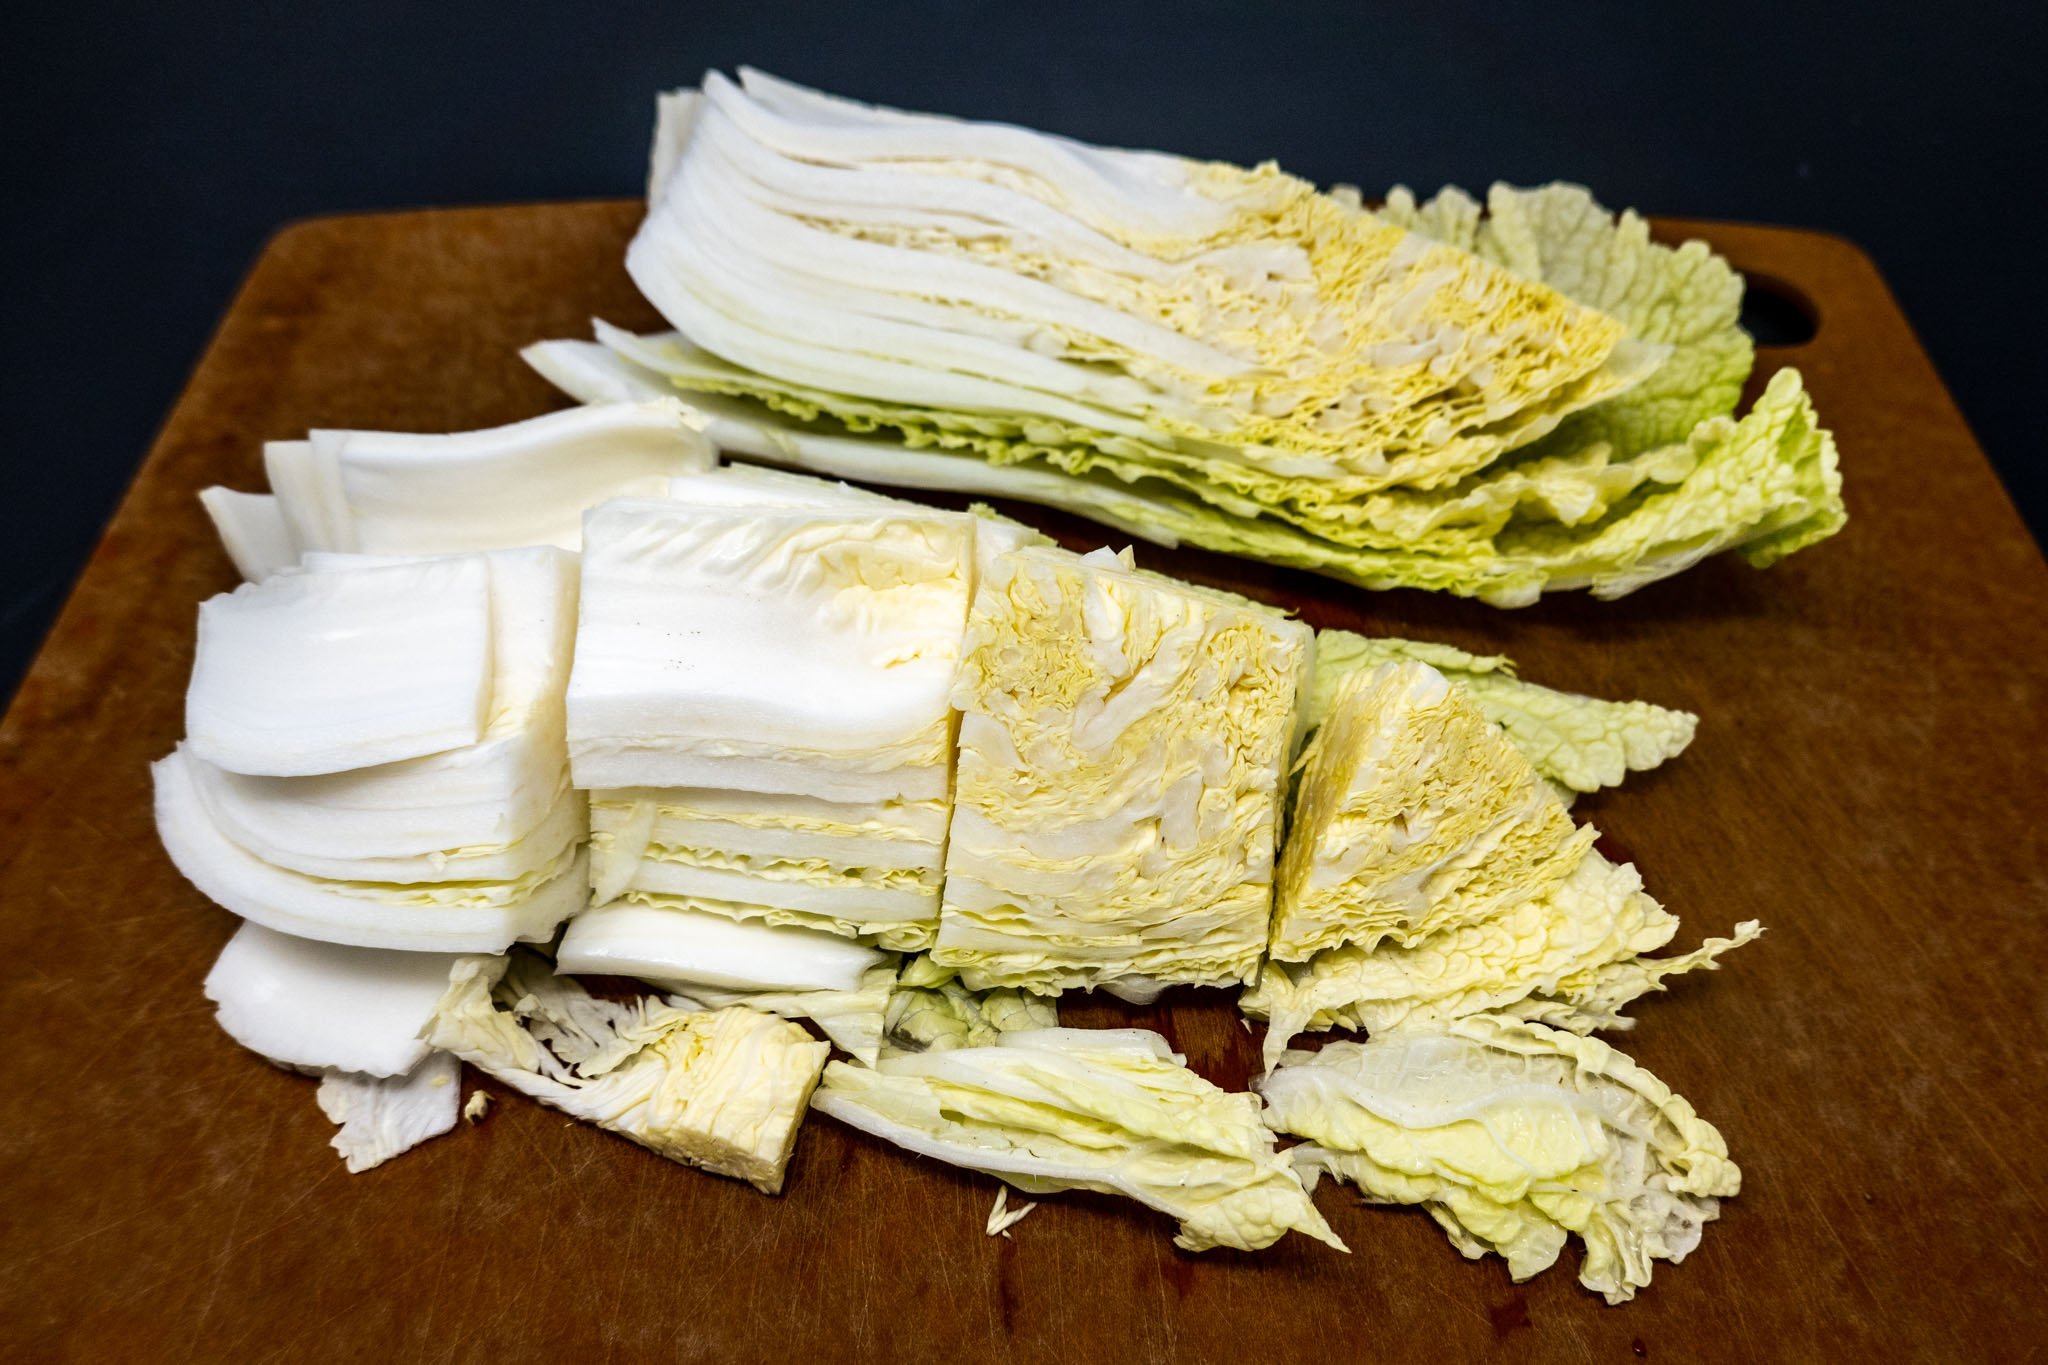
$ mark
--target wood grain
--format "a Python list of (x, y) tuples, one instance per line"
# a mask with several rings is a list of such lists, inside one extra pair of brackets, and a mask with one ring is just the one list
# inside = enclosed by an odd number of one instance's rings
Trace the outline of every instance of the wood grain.
[[(1166, 1221), (1135, 1206), (1084, 1196), (1053, 1199), (1004, 1240), (980, 1233), (995, 1182), (917, 1160), (819, 1118), (806, 1127), (783, 1199), (674, 1167), (633, 1146), (507, 1096), (484, 1121), (363, 1177), (345, 1176), (306, 1080), (266, 1067), (215, 1029), (199, 983), (232, 922), (173, 874), (152, 833), (146, 765), (178, 738), (196, 601), (234, 581), (192, 495), (207, 483), (260, 487), (259, 443), (321, 425), (446, 431), (503, 422), (559, 403), (514, 354), (525, 341), (584, 333), (588, 317), (653, 324), (618, 265), (635, 206), (589, 203), (325, 219), (289, 227), (268, 245), (162, 433), (0, 730), (0, 1009), (0, 1351), (17, 1358), (407, 1358), (931, 1359), (994, 1347), (1013, 1360), (1285, 1360), (1387, 1356), (1654, 1359), (2013, 1357), (2048, 1340), (2043, 1314), (2043, 968), (2048, 962), (2042, 783), (2048, 571), (1868, 258), (1838, 238), (1774, 229), (1666, 221), (1664, 235), (1704, 235), (1742, 268), (1792, 287), (1820, 319), (1810, 344), (1761, 356), (1760, 374), (1796, 361), (1841, 442), (1852, 521), (1843, 536), (1763, 574), (1723, 558), (1615, 605), (1565, 598), (1515, 613), (1409, 593), (1372, 596), (1292, 572), (1140, 547), (1141, 562), (1290, 603), (1314, 623), (1421, 636), (1515, 656), (1535, 680), (1695, 709), (1701, 736), (1678, 763), (1583, 807), (1685, 922), (1681, 946), (1754, 915), (1771, 931), (1719, 971), (1645, 1003), (1625, 1046), (1723, 1129), (1747, 1179), (1698, 1252), (1625, 1308), (1609, 1309), (1574, 1284), (1573, 1264), (1516, 1287), (1497, 1260), (1466, 1264), (1422, 1214), (1365, 1208), (1334, 1187), (1319, 1196), (1351, 1257), (1296, 1238), (1258, 1256), (1177, 1253)], [(1153, 1023), (1215, 1080), (1241, 1082), (1254, 1052), (1224, 999), (1182, 992), (1150, 1010), (1076, 1008), (1075, 1021)], [(1086, 523), (1023, 509), (1077, 546), (1104, 539)]]

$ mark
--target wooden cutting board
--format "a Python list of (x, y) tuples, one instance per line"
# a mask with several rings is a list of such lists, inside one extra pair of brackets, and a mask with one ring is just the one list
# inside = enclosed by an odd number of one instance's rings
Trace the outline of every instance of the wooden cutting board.
[[(1756, 916), (1770, 932), (1718, 971), (1644, 1002), (1623, 1045), (1723, 1130), (1746, 1180), (1698, 1251), (1625, 1307), (1609, 1308), (1575, 1284), (1576, 1248), (1553, 1273), (1517, 1287), (1498, 1260), (1465, 1263), (1421, 1212), (1370, 1208), (1331, 1186), (1318, 1199), (1352, 1256), (1295, 1237), (1259, 1255), (1175, 1251), (1170, 1221), (1132, 1204), (1087, 1195), (1054, 1198), (1004, 1239), (981, 1233), (997, 1183), (912, 1157), (815, 1116), (779, 1200), (679, 1166), (503, 1093), (487, 1118), (363, 1177), (345, 1175), (307, 1080), (268, 1067), (217, 1031), (200, 982), (234, 922), (176, 876), (153, 836), (147, 766), (178, 739), (197, 601), (236, 581), (193, 496), (208, 483), (260, 488), (260, 442), (323, 426), (457, 431), (534, 415), (560, 401), (515, 355), (526, 341), (586, 333), (590, 316), (653, 326), (619, 264), (636, 205), (584, 203), (322, 219), (287, 228), (263, 254), (164, 429), (0, 730), (0, 1018), (0, 1356), (79, 1359), (580, 1358), (1185, 1361), (1594, 1356), (1615, 1360), (2013, 1356), (2044, 1342), (2043, 989), (2048, 943), (2042, 784), (2048, 571), (1870, 261), (1845, 240), (1783, 229), (1665, 221), (1665, 237), (1696, 235), (1804, 302), (1819, 330), (1803, 348), (1762, 352), (1759, 373), (1796, 362), (1840, 441), (1852, 519), (1842, 536), (1764, 573), (1724, 557), (1614, 605), (1568, 596), (1515, 613), (1412, 593), (1372, 595), (1288, 571), (1140, 546), (1140, 562), (1287, 603), (1312, 621), (1512, 654), (1536, 681), (1696, 710), (1700, 737), (1679, 762), (1581, 806), (1684, 921), (1680, 947)], [(1068, 1022), (1158, 1026), (1212, 1080), (1241, 1085), (1254, 1052), (1225, 996), (1184, 991), (1145, 1011), (1082, 1004)], [(1087, 523), (1023, 509), (1075, 546), (1107, 539)]]

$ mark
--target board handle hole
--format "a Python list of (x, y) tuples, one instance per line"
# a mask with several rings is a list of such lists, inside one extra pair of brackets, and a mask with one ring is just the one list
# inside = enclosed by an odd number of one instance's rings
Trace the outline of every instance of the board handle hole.
[(1744, 272), (1746, 286), (1738, 321), (1758, 347), (1793, 348), (1809, 343), (1818, 331), (1819, 314), (1811, 299), (1791, 284), (1768, 276)]

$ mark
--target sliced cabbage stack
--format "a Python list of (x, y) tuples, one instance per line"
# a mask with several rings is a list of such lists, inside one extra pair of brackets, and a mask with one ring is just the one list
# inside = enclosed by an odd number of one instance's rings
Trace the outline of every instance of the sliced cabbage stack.
[(843, 490), (833, 505), (810, 505), (792, 496), (613, 501), (586, 518), (581, 628), (568, 698), (568, 739), (576, 785), (591, 790), (595, 898), (823, 929), (898, 950), (928, 947), (935, 931), (950, 787), (953, 720), (947, 696), (958, 662), (974, 568), (976, 518), (884, 502)]
[(1028, 1195), (1082, 1189), (1127, 1196), (1180, 1221), (1176, 1244), (1193, 1252), (1219, 1246), (1251, 1251), (1271, 1245), (1292, 1229), (1345, 1250), (1308, 1198), (1286, 1152), (1278, 1152), (1253, 1095), (1223, 1091), (1189, 1070), (1161, 1036), (1150, 1031), (1047, 1028), (1006, 1033), (993, 1045), (884, 1057), (873, 1070), (832, 1062), (813, 1101), (815, 1109), (915, 1153), (995, 1176)]
[(1596, 831), (1573, 823), (1524, 755), (1437, 671), (1411, 660), (1347, 674), (1302, 763), (1289, 839), (1282, 855), (1271, 956), (1241, 1005), (1248, 1015), (1269, 1020), (1263, 1051), (1270, 1067), (1293, 1035), (1339, 1027), (1375, 1032), (1492, 1011), (1525, 1013), (1577, 1031), (1628, 1025), (1618, 1011), (1674, 974), (1713, 965), (1719, 953), (1760, 933), (1753, 921), (1681, 958), (1645, 958), (1672, 940), (1679, 922), (1646, 893), (1635, 867), (1611, 863), (1591, 847)]
[(456, 1126), (459, 1094), (455, 1059), (431, 1051), (421, 1036), (433, 1019), (458, 963), (468, 963), (486, 979), (503, 969), (503, 959), (355, 948), (296, 938), (245, 922), (222, 950), (204, 985), (223, 1029), (240, 1044), (279, 1065), (320, 1076), (318, 1103), (342, 1129), (333, 1140), (352, 1174), (372, 1167)]
[(1495, 203), (1496, 231), (1400, 198), (1379, 216), (1280, 172), (1089, 146), (1021, 129), (876, 109), (745, 72), (661, 100), (647, 220), (627, 256), (633, 278), (678, 331), (658, 339), (605, 335), (617, 364), (553, 342), (528, 359), (585, 401), (684, 390), (705, 399), (721, 446), (823, 472), (1045, 501), (1166, 544), (1186, 542), (1320, 571), (1372, 587), (1434, 587), (1518, 606), (1555, 587), (1618, 595), (1728, 547), (1764, 564), (1832, 532), (1842, 517), (1833, 447), (1790, 374), (1743, 424), (1728, 421), (1750, 357), (1734, 321), (1741, 279), (1702, 247), (1669, 250), (1567, 186)]
[(1297, 701), (1310, 673), (1312, 634), (1269, 608), (1134, 570), (1126, 558), (1037, 547), (996, 556), (978, 586), (954, 703), (961, 713), (954, 810), (935, 963), (955, 969), (968, 988), (1019, 987), (1043, 993), (1101, 985), (1144, 996), (1169, 983), (1226, 984), (1251, 979), (1265, 943), (1283, 774), (1291, 754)]
[(1698, 725), (1697, 715), (1635, 700), (1611, 701), (1548, 688), (1519, 678), (1514, 662), (1502, 656), (1476, 656), (1447, 645), (1327, 629), (1317, 632), (1315, 676), (1304, 726), (1314, 730), (1330, 714), (1341, 686), (1354, 673), (1410, 660), (1435, 668), (1530, 760), (1542, 776), (1564, 792), (1584, 793), (1620, 784), (1629, 772), (1652, 769), (1677, 756), (1690, 744)]
[(671, 398), (556, 413), (498, 428), (455, 434), (419, 434), (319, 429), (302, 441), (269, 442), (264, 451), (271, 494), (257, 495), (210, 487), (200, 495), (231, 557), (245, 577), (254, 582), (293, 565), (308, 551), (404, 555), (447, 554), (540, 545), (578, 549), (582, 509), (615, 496), (660, 496), (670, 477), (715, 464), (715, 451), (685, 406)]
[(246, 586), (202, 604), (200, 638), (188, 700), (189, 739), (154, 768), (159, 835), (181, 872), (209, 897), (237, 914), (286, 933), (339, 943), (437, 952), (499, 952), (516, 940), (544, 939), (587, 902), (584, 801), (569, 783), (563, 707), (576, 621), (577, 564), (573, 555), (542, 547), (415, 561), (344, 555), (309, 555), (303, 570)]
[(682, 1010), (651, 997), (624, 1004), (594, 998), (572, 979), (556, 975), (538, 958), (522, 952), (498, 981), (474, 961), (459, 965), (426, 1036), (430, 1045), (457, 1057), (523, 1094), (628, 1138), (670, 1159), (749, 1182), (765, 1193), (779, 1193), (805, 1108), (831, 1049), (793, 1023), (742, 1006), (703, 1012)]
[(1655, 1260), (1679, 1261), (1697, 1246), (1705, 1224), (1718, 1216), (1719, 1200), (1739, 1193), (1740, 1175), (1719, 1132), (1650, 1072), (1598, 1041), (1507, 1017), (1478, 1016), (1435, 1028), (1393, 1032), (1364, 1043), (1334, 1043), (1314, 1053), (1290, 1052), (1259, 1085), (1273, 1129), (1311, 1140), (1289, 1154), (1311, 1182), (1321, 1172), (1352, 1182), (1372, 1201), (1424, 1206), (1466, 1257), (1502, 1254), (1515, 1281), (1525, 1280), (1554, 1264), (1571, 1233), (1585, 1244), (1580, 1283), (1618, 1304), (1649, 1284)]

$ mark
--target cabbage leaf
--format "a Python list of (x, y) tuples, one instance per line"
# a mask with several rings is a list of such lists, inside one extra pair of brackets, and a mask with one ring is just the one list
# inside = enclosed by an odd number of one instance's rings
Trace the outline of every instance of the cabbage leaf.
[(1570, 1234), (1585, 1244), (1580, 1283), (1618, 1304), (1649, 1283), (1655, 1260), (1679, 1261), (1697, 1246), (1705, 1223), (1718, 1216), (1720, 1199), (1739, 1193), (1740, 1175), (1719, 1132), (1652, 1074), (1600, 1041), (1516, 1019), (1479, 1015), (1430, 1028), (1395, 1031), (1361, 1043), (1334, 1043), (1314, 1053), (1291, 1052), (1258, 1085), (1273, 1129), (1311, 1140), (1290, 1152), (1299, 1167), (1355, 1183), (1370, 1201), (1424, 1206), (1467, 1258), (1500, 1253), (1519, 1282), (1553, 1265)]
[(872, 1069), (832, 1063), (812, 1103), (830, 1116), (921, 1155), (997, 1176), (1025, 1194), (1045, 1195), (1069, 1188), (1127, 1195), (1180, 1221), (1176, 1244), (1193, 1252), (1219, 1246), (1251, 1251), (1270, 1245), (1292, 1229), (1345, 1249), (1308, 1199), (1286, 1153), (1277, 1152), (1252, 1095), (1223, 1091), (1187, 1069), (1159, 1035), (1147, 1031), (1050, 1028), (1007, 1033), (994, 1045), (885, 1057)]
[(1327, 629), (1317, 632), (1316, 667), (1306, 722), (1308, 728), (1319, 726), (1332, 707), (1339, 688), (1352, 673), (1403, 660), (1415, 660), (1437, 669), (1507, 736), (1545, 778), (1573, 792), (1590, 792), (1621, 783), (1628, 772), (1652, 769), (1682, 753), (1695, 735), (1698, 716), (1640, 701), (1611, 701), (1552, 689), (1518, 678), (1514, 662), (1502, 656), (1478, 656), (1441, 644)]

